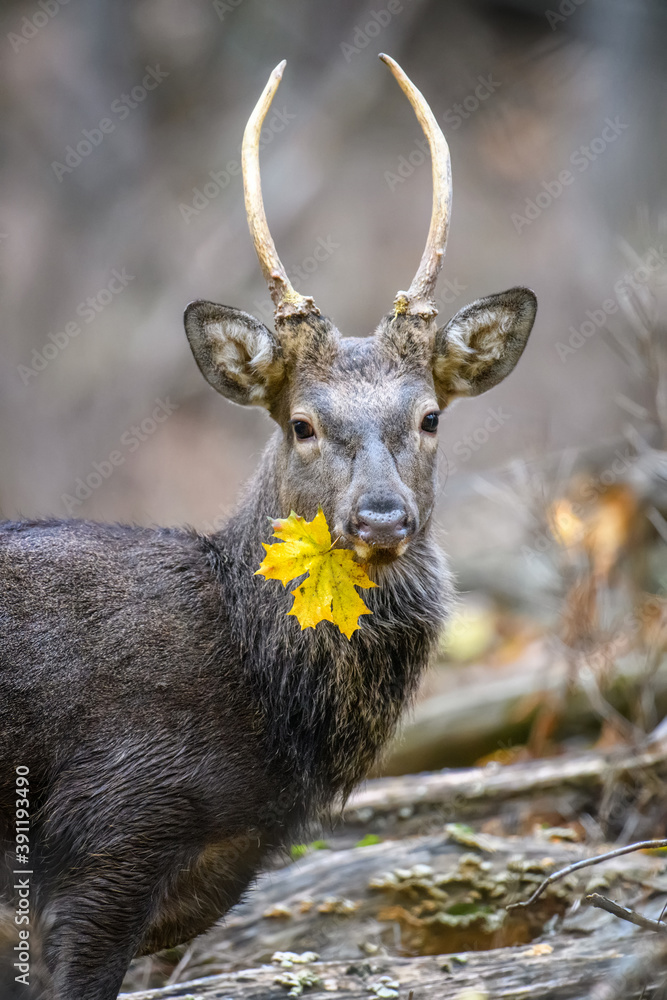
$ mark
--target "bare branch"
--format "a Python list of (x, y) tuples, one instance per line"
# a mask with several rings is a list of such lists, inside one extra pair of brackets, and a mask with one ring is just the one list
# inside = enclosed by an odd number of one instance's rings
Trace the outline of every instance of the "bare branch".
[(561, 869), (551, 875), (541, 883), (532, 895), (526, 900), (507, 905), (507, 910), (525, 908), (533, 904), (551, 884), (579, 870), (623, 855), (641, 850), (667, 848), (667, 839), (662, 840), (650, 840), (639, 842), (619, 848), (609, 852), (576, 862)]
[(584, 897), (584, 901), (595, 907), (602, 909), (617, 917), (644, 929), (665, 933), (667, 931), (667, 927), (659, 921), (648, 918), (597, 893), (592, 893)]

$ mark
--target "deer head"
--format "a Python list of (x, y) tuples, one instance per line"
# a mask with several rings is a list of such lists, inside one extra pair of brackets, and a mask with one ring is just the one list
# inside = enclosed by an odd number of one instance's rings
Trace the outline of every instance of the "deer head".
[(241, 310), (204, 301), (190, 303), (185, 314), (185, 329), (197, 363), (205, 378), (217, 391), (238, 404), (264, 406), (281, 429), (277, 487), (283, 511), (266, 511), (273, 516), (294, 511), (310, 519), (321, 504), (332, 530), (365, 561), (392, 562), (427, 528), (435, 498), (439, 414), (454, 398), (486, 392), (511, 372), (523, 351), (536, 315), (536, 298), (531, 290), (519, 287), (475, 301), (438, 327), (434, 293), (445, 252), (451, 208), (451, 172), (448, 145), (425, 99), (393, 59), (382, 55), (412, 106), (428, 140), (432, 159), (433, 207), (426, 247), (411, 286), (395, 296), (393, 308), (369, 338), (343, 338), (330, 320), (322, 316), (312, 299), (295, 291), (278, 256), (268, 228), (262, 198), (259, 167), (259, 132), (283, 73), (284, 61), (274, 70), (248, 122), (243, 139), (242, 158), (246, 210), (253, 242), (275, 306), (275, 331)]

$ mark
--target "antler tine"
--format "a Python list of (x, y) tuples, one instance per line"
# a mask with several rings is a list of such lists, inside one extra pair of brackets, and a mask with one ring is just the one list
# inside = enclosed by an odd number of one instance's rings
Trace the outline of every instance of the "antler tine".
[(279, 258), (269, 230), (263, 203), (259, 162), (259, 142), (263, 123), (281, 79), (287, 60), (283, 60), (273, 71), (248, 121), (244, 134), (242, 146), (242, 168), (246, 211), (250, 231), (258, 258), (274, 304), (276, 320), (319, 313), (312, 298), (303, 296), (295, 291)]
[(452, 188), (450, 155), (446, 140), (424, 96), (414, 85), (395, 60), (383, 53), (378, 57), (387, 64), (412, 106), (429, 143), (432, 163), (433, 196), (431, 221), (425, 249), (419, 267), (407, 292), (399, 291), (394, 302), (394, 313), (416, 315), (428, 320), (437, 314), (435, 303), (435, 285), (443, 263), (448, 234), (451, 210)]

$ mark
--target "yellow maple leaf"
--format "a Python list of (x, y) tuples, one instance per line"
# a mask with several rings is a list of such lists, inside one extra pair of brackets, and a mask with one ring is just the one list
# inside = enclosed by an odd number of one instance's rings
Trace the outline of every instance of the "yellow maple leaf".
[(281, 543), (263, 544), (267, 554), (255, 575), (278, 580), (285, 585), (307, 572), (309, 576), (292, 592), (294, 603), (288, 614), (296, 617), (302, 630), (316, 626), (319, 621), (331, 621), (349, 640), (358, 627), (358, 616), (371, 613), (355, 589), (359, 587), (366, 589), (377, 586), (368, 577), (362, 566), (355, 562), (353, 552), (346, 549), (335, 549), (323, 511), (320, 507), (315, 517), (309, 522), (292, 511), (289, 517), (273, 520), (274, 535)]

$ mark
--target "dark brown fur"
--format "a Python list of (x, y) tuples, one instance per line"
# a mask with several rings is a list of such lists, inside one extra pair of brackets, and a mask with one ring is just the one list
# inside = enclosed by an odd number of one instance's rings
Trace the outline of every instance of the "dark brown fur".
[[(430, 532), (436, 485), (436, 442), (420, 430), (423, 409), (442, 406), (453, 396), (487, 389), (511, 369), (530, 332), (535, 309), (533, 293), (518, 289), (478, 302), (439, 332), (406, 317), (386, 317), (373, 339), (345, 340), (326, 319), (284, 321), (276, 335), (239, 310), (197, 302), (186, 313), (186, 327), (197, 363), (213, 386), (234, 401), (265, 406), (279, 425), (233, 519), (217, 534), (63, 521), (21, 522), (0, 524), (0, 835), (9, 859), (4, 892), (11, 899), (15, 768), (30, 767), (34, 915), (42, 928), (47, 1000), (114, 1000), (131, 957), (180, 943), (204, 930), (236, 903), (269, 855), (298, 838), (307, 820), (348, 793), (366, 773), (389, 738), (427, 663), (453, 596), (450, 579)], [(342, 541), (368, 559), (378, 587), (363, 594), (371, 612), (350, 641), (327, 621), (303, 633), (288, 612), (293, 598), (280, 584), (254, 576), (271, 533), (268, 516), (314, 515), (319, 504)], [(405, 509), (406, 539), (394, 547), (362, 543), (358, 531), (361, 504)], [(297, 442), (288, 421), (297, 407), (318, 426), (315, 442)]]

